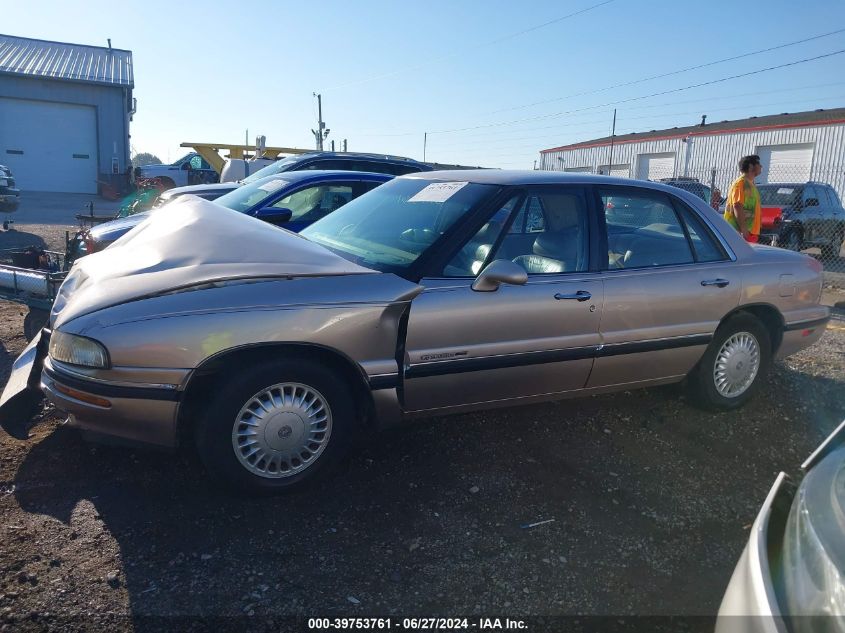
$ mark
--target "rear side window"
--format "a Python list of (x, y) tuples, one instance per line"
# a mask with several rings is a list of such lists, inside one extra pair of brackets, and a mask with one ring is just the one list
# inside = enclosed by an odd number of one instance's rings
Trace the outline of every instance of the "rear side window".
[(600, 194), (605, 214), (608, 249), (608, 268), (613, 269), (642, 268), (693, 263), (694, 257), (681, 222), (668, 197), (661, 193), (642, 190), (602, 188)]

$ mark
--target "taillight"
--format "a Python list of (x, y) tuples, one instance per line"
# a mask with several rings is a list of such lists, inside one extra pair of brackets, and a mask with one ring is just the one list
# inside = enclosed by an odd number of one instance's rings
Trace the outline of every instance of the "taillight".
[(809, 257), (809, 265), (812, 270), (817, 273), (821, 273), (823, 271), (823, 267), (822, 262), (813, 257)]

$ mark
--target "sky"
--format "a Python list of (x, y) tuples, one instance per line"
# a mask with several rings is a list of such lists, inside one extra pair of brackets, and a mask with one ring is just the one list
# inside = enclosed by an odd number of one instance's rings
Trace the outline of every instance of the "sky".
[[(445, 163), (532, 169), (540, 150), (608, 135), (615, 107), (618, 134), (696, 124), (704, 113), (711, 122), (769, 114), (845, 106), (845, 0), (771, 0), (767, 2), (636, 0), (523, 1), (475, 0), (270, 2), (126, 2), (30, 0), (5, 3), (0, 33), (92, 45), (111, 45), (133, 51), (137, 112), (130, 127), (132, 152), (152, 152), (166, 162), (185, 154), (181, 142), (239, 143), (263, 133), (269, 146), (313, 148), (317, 114), (315, 91), (322, 94), (324, 119), (337, 148), (347, 138), (349, 151), (388, 153)], [(829, 57), (762, 72), (758, 71), (832, 53)]]

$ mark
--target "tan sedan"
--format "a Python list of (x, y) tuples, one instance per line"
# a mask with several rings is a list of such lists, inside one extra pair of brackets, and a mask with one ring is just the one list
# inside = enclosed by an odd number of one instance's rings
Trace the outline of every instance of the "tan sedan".
[(821, 337), (830, 312), (821, 304), (821, 264), (807, 255), (747, 244), (698, 197), (661, 184), (571, 174), (485, 170), (418, 174), (400, 177), (353, 201), (296, 235), (194, 198), (175, 202), (169, 214), (153, 217), (106, 250), (77, 262), (61, 289), (48, 328), (17, 361), (0, 403), (0, 421), (9, 432), (25, 438), (29, 413), (43, 392), (81, 430), (170, 447), (193, 441), (211, 474), (228, 485), (256, 490), (281, 490), (303, 483), (328, 470), (364, 425), (381, 428), (419, 417), (687, 381), (699, 404), (729, 410), (743, 405), (759, 387), (772, 360), (806, 348)]

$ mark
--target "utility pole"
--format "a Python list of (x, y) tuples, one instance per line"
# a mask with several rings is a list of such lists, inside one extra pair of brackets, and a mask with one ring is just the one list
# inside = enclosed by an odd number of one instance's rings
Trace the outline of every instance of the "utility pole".
[(612, 166), (613, 148), (615, 135), (616, 115), (616, 109), (614, 109), (613, 118), (611, 138), (610, 146), (609, 150), (608, 171), (608, 175), (612, 175)]
[(347, 139), (344, 139), (343, 142), (343, 152), (347, 152)]
[(316, 149), (319, 151), (323, 151), (323, 141), (328, 137), (330, 130), (326, 126), (322, 119), (321, 94), (313, 93), (311, 94), (316, 97), (318, 101), (318, 130), (311, 129), (313, 135), (314, 134), (316, 142)]
[(427, 137), (427, 132), (424, 133), (424, 138), (423, 157), (423, 162), (425, 162), (426, 158)]

